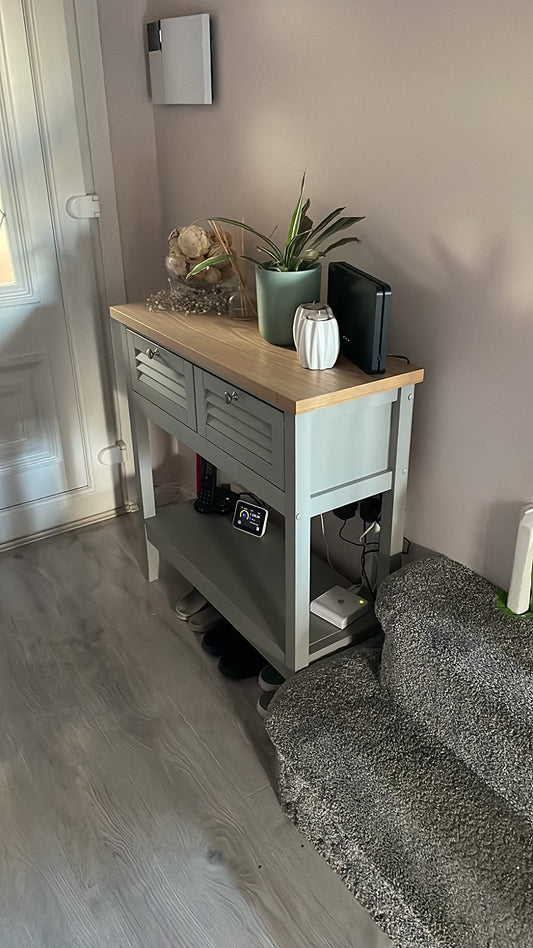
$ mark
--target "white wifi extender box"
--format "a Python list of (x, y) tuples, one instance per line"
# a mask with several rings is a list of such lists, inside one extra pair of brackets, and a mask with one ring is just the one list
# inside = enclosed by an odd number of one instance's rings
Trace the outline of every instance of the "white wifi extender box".
[(338, 586), (334, 586), (311, 602), (310, 607), (311, 612), (340, 629), (344, 629), (362, 615), (369, 610), (368, 602), (359, 595), (356, 591)]

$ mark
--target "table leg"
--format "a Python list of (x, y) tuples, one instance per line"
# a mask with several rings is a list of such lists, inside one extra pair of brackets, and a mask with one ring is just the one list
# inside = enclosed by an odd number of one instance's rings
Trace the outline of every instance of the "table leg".
[(398, 398), (393, 405), (391, 427), (390, 468), (392, 472), (392, 489), (383, 494), (377, 580), (378, 586), (389, 573), (400, 568), (404, 536), (404, 527), (411, 431), (414, 394), (414, 384), (399, 389)]
[(131, 423), (139, 501), (139, 506), (142, 517), (141, 526), (141, 548), (140, 565), (147, 580), (151, 582), (157, 579), (159, 575), (159, 551), (147, 538), (145, 525), (144, 521), (148, 518), (155, 516), (156, 510), (148, 430), (148, 420), (131, 397), (130, 402), (130, 409)]
[(286, 634), (286, 662), (289, 668), (295, 671), (309, 665), (309, 614), (310, 592), (310, 518), (300, 513), (299, 519), (286, 520), (285, 539)]
[(289, 669), (295, 671), (309, 665), (309, 630), (310, 574), (311, 559), (310, 538), (311, 517), (310, 512), (311, 434), (311, 413), (286, 417), (286, 489), (287, 505), (285, 515), (285, 598), (286, 636), (285, 641), (286, 663)]

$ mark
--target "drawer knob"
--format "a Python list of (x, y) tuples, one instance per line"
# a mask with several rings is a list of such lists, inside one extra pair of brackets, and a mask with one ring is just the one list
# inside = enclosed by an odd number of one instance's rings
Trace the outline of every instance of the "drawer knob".
[(227, 404), (238, 401), (238, 393), (235, 391), (230, 392), (226, 391), (224, 393), (224, 397)]
[(157, 348), (149, 348), (145, 351), (149, 359), (152, 359), (158, 356), (159, 356), (160, 352), (159, 348), (155, 347)]

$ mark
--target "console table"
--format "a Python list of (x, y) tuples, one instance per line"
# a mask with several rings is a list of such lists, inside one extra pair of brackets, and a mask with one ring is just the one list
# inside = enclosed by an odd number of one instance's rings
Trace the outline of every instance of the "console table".
[[(285, 676), (352, 641), (353, 627), (341, 631), (309, 612), (309, 601), (335, 584), (348, 585), (346, 580), (310, 552), (311, 518), (337, 507), (383, 492), (378, 572), (378, 581), (400, 565), (404, 531), (404, 518), (414, 387), (424, 378), (422, 369), (389, 358), (385, 375), (368, 376), (342, 356), (331, 370), (311, 371), (301, 367), (293, 350), (271, 346), (259, 336), (256, 322), (241, 322), (214, 315), (190, 315), (150, 311), (142, 304), (114, 306), (110, 315), (123, 326), (124, 354), (128, 367), (130, 409), (140, 504), (144, 521), (142, 550), (144, 572), (149, 581), (157, 579), (161, 554), (195, 587)], [(234, 530), (228, 517), (198, 514), (189, 502), (156, 508), (148, 439), (148, 418), (222, 470), (227, 478), (253, 492), (284, 517), (284, 528), (271, 522), (261, 540)]]

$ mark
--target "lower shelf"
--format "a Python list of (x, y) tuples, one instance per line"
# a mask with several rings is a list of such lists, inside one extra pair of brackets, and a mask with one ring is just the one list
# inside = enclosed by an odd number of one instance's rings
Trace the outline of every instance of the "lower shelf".
[[(283, 673), (289, 671), (285, 663), (285, 614), (284, 537), (282, 529), (270, 522), (263, 538), (250, 537), (234, 529), (229, 519), (214, 514), (206, 516), (198, 514), (190, 502), (163, 506), (155, 516), (146, 521), (147, 536), (163, 556), (196, 588), (260, 651), (263, 656)], [(361, 636), (362, 631), (376, 624), (373, 615), (369, 614), (345, 630), (339, 630), (315, 616), (310, 615), (310, 661), (331, 652)], [(311, 598), (316, 597), (335, 584), (347, 586), (349, 582), (313, 555), (311, 571)]]

